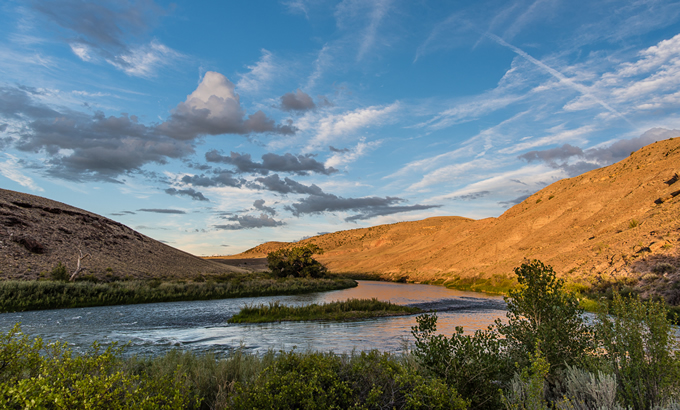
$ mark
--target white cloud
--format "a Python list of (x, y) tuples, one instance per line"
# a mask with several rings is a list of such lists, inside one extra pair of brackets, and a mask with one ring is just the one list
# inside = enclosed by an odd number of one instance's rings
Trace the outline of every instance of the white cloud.
[(72, 43), (71, 42), (70, 47), (74, 54), (76, 54), (81, 60), (86, 61), (90, 61), (92, 60), (92, 56), (90, 54), (90, 50), (88, 46), (84, 44), (80, 43)]
[(324, 164), (327, 168), (331, 167), (338, 168), (343, 167), (355, 161), (381, 145), (382, 141), (375, 141), (365, 142), (365, 138), (362, 138), (360, 142), (353, 148), (345, 152), (335, 152)]
[(31, 178), (23, 174), (19, 171), (18, 158), (10, 154), (5, 154), (9, 159), (4, 162), (0, 162), (0, 174), (9, 179), (21, 185), (34, 191), (43, 191), (43, 189), (36, 184)]
[(127, 54), (119, 55), (114, 59), (106, 60), (111, 64), (117, 68), (132, 76), (143, 77), (151, 77), (155, 75), (155, 72), (159, 67), (167, 65), (181, 56), (181, 54), (162, 44), (155, 40), (148, 44), (130, 49)]
[(259, 61), (254, 65), (246, 67), (250, 70), (248, 73), (242, 75), (236, 85), (238, 89), (253, 93), (258, 91), (272, 80), (278, 68), (274, 63), (274, 58), (272, 53), (265, 49), (261, 49), (262, 55)]
[(499, 153), (506, 154), (513, 154), (527, 149), (544, 146), (570, 142), (578, 144), (583, 144), (588, 141), (583, 136), (596, 131), (595, 127), (591, 125), (584, 126), (574, 129), (565, 130), (563, 125), (560, 125), (549, 130), (552, 134), (540, 138), (534, 139), (532, 138), (525, 141), (503, 149), (499, 150)]
[(469, 178), (472, 171), (483, 171), (492, 169), (498, 166), (498, 162), (496, 161), (484, 158), (477, 158), (467, 162), (449, 165), (437, 169), (424, 175), (419, 182), (415, 183), (408, 187), (409, 191), (421, 190), (429, 186), (437, 184), (449, 183), (464, 177)]
[(308, 150), (332, 144), (335, 139), (355, 132), (362, 128), (384, 124), (400, 107), (399, 101), (386, 106), (374, 106), (358, 109), (345, 113), (337, 115), (329, 115), (319, 120), (316, 129), (317, 132), (308, 145)]
[(88, 92), (86, 91), (74, 90), (70, 92), (75, 95), (86, 97), (104, 97), (109, 96), (112, 94), (99, 92), (93, 93)]
[(477, 192), (486, 191), (490, 192), (490, 197), (511, 197), (527, 190), (532, 193), (539, 189), (543, 188), (548, 181), (553, 182), (566, 176), (564, 171), (548, 167), (542, 164), (536, 165), (528, 165), (521, 168), (506, 172), (493, 174), (479, 181), (474, 182), (452, 192), (430, 198), (423, 202), (430, 203), (440, 203), (445, 200), (460, 196)]

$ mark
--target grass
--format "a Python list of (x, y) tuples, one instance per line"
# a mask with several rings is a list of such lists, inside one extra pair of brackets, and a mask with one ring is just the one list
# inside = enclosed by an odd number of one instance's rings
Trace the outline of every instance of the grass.
[(236, 315), (229, 319), (229, 323), (258, 323), (287, 321), (333, 320), (337, 321), (390, 316), (408, 315), (423, 312), (418, 308), (398, 305), (373, 299), (352, 299), (320, 304), (314, 304), (296, 307), (284, 305), (277, 301), (265, 304), (246, 306)]
[(145, 281), (121, 281), (106, 283), (42, 281), (0, 281), (0, 312), (4, 312), (132, 304), (179, 301), (203, 300), (276, 295), (298, 294), (343, 289), (357, 286), (356, 281), (346, 278), (335, 277), (323, 278), (272, 278), (265, 274), (253, 274), (217, 277), (205, 279), (201, 282), (164, 282), (157, 279)]
[(447, 288), (465, 291), (472, 291), (492, 294), (507, 295), (510, 290), (517, 286), (516, 280), (503, 275), (496, 274), (489, 278), (483, 278), (479, 276), (473, 277), (456, 277), (444, 283)]

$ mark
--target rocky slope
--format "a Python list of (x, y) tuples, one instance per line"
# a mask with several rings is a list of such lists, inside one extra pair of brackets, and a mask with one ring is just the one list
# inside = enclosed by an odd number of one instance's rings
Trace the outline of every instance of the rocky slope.
[(91, 255), (81, 261), (85, 269), (80, 275), (92, 275), (101, 279), (166, 277), (171, 278), (193, 277), (200, 274), (217, 274), (234, 271), (246, 272), (245, 270), (219, 263), (205, 260), (171, 247), (139, 233), (120, 223), (87, 211), (41, 197), (0, 189), (0, 279), (37, 279), (41, 274), (49, 278), (49, 273), (60, 261), (66, 266), (69, 273), (75, 271), (80, 252)]
[[(662, 294), (672, 303), (680, 304), (680, 183), (677, 176), (680, 171), (680, 137), (655, 143), (641, 149), (616, 164), (588, 172), (577, 177), (561, 180), (534, 194), (499, 217), (479, 220), (457, 217), (442, 217), (338, 232), (309, 238), (300, 243), (314, 242), (327, 251), (317, 258), (335, 272), (378, 274), (389, 279), (406, 278), (416, 281), (472, 277), (511, 276), (513, 269), (525, 259), (538, 259), (553, 266), (559, 275), (595, 282), (603, 279), (626, 278), (640, 288)], [(264, 243), (233, 258), (262, 258), (269, 252), (291, 243)]]

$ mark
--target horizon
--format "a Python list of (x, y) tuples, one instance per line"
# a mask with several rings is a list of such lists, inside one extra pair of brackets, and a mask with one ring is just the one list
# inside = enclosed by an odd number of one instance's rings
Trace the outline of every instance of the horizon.
[(469, 6), (391, 1), (268, 1), (265, 5), (150, 1), (81, 3), (74, 0), (31, 2), (9, 1), (0, 6), (3, 42), (0, 48), (0, 187), (44, 197), (106, 216), (167, 244), (196, 255), (236, 254), (268, 241), (292, 242), (323, 233), (440, 216), (494, 217), (553, 182), (615, 163), (646, 144), (680, 135), (680, 4), (662, 1), (629, 4), (549, 1), (483, 2)]

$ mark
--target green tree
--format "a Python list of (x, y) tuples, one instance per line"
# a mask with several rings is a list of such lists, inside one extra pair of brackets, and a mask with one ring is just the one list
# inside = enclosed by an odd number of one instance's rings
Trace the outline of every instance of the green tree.
[(473, 409), (499, 409), (502, 405), (499, 384), (509, 380), (512, 375), (512, 369), (504, 353), (503, 342), (492, 328), (482, 331), (478, 330), (472, 335), (464, 335), (462, 326), (456, 327), (455, 333), (450, 337), (436, 333), (437, 327), (437, 314), (424, 314), (416, 317), (417, 325), (411, 328), (415, 341), (414, 354), (422, 365), (455, 389), (464, 399), (469, 400)]
[(277, 277), (286, 277), (290, 276), (297, 277), (306, 277), (317, 278), (325, 276), (327, 269), (319, 262), (312, 257), (315, 254), (323, 254), (323, 250), (319, 246), (310, 243), (302, 246), (283, 249), (267, 254), (268, 267)]
[(595, 329), (605, 363), (616, 376), (620, 396), (624, 404), (635, 409), (649, 409), (667, 405), (669, 400), (680, 396), (680, 346), (676, 340), (673, 327), (667, 317), (667, 309), (663, 303), (651, 301), (643, 302), (637, 297), (625, 298), (615, 292), (610, 311), (602, 309), (597, 318)]
[(583, 365), (592, 351), (593, 341), (591, 328), (585, 323), (583, 312), (575, 296), (565, 291), (563, 280), (557, 278), (552, 268), (537, 260), (533, 260), (514, 269), (520, 287), (509, 292), (509, 297), (506, 298), (508, 323), (504, 324), (498, 319), (495, 324), (508, 343), (510, 356), (523, 367), (529, 366), (528, 359), (536, 354), (535, 347), (540, 343), (542, 353), (549, 364), (552, 375), (567, 365)]

